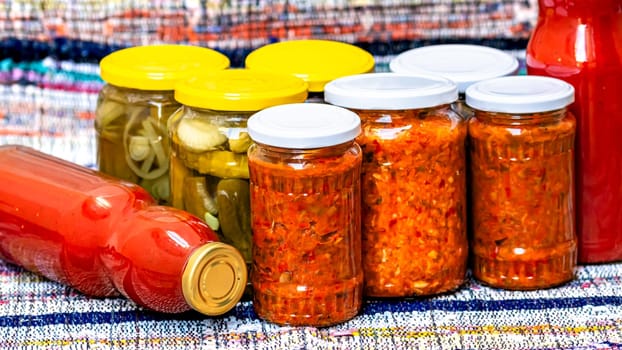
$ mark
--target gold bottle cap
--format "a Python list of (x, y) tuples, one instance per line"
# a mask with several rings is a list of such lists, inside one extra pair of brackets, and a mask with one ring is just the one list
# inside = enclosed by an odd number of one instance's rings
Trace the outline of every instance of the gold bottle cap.
[(247, 283), (247, 268), (243, 257), (234, 247), (220, 242), (212, 242), (197, 248), (191, 255), (184, 270), (182, 280), (182, 289), (185, 300), (195, 311), (211, 316), (221, 315), (233, 308), (242, 297)]

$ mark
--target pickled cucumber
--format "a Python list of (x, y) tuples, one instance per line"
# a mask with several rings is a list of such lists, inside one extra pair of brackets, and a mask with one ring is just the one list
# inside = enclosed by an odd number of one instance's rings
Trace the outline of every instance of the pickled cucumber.
[(135, 119), (141, 117), (139, 112), (135, 112), (130, 119), (130, 123), (125, 129), (124, 133), (125, 159), (130, 169), (141, 178), (151, 180), (158, 178), (167, 172), (169, 167), (168, 156), (168, 146), (166, 138), (168, 136), (161, 129), (158, 122), (150, 118), (145, 119), (140, 122), (142, 128), (138, 131), (134, 131), (133, 134), (141, 133), (145, 136), (130, 135), (130, 125), (137, 123)]
[(136, 91), (105, 85), (99, 98), (97, 107), (95, 124), (98, 134), (98, 160), (99, 170), (110, 175), (135, 183), (144, 187), (162, 204), (168, 204), (168, 199), (165, 194), (170, 192), (170, 184), (167, 178), (169, 163), (169, 147), (168, 134), (166, 126), (170, 115), (181, 106), (175, 101), (172, 93)]
[(247, 262), (251, 262), (251, 241), (250, 204), (250, 192), (248, 180), (236, 179), (224, 179), (219, 182), (217, 187), (216, 202), (218, 206), (220, 228), (223, 236), (239, 250)]
[(204, 177), (199, 176), (197, 177), (187, 177), (184, 181), (184, 206), (187, 211), (201, 218), (203, 218), (207, 212), (213, 215), (218, 215), (218, 209), (215, 200), (213, 199), (208, 190)]
[(140, 180), (139, 185), (149, 192), (159, 203), (165, 202), (169, 199), (170, 193), (170, 185), (169, 178), (168, 174), (165, 174), (155, 179), (144, 179)]
[(247, 151), (250, 146), (253, 142), (247, 132), (240, 132), (238, 138), (236, 139), (232, 139), (234, 138), (229, 139), (229, 148), (232, 152), (237, 153), (241, 153), (246, 154)]
[(179, 151), (179, 158), (183, 161), (185, 165), (203, 174), (207, 174), (221, 178), (240, 178), (249, 179), (248, 159), (246, 154), (240, 154), (227, 151), (212, 151), (200, 153), (188, 152)]
[(170, 203), (174, 208), (184, 209), (184, 195), (183, 191), (184, 187), (184, 181), (187, 177), (191, 176), (191, 171), (175, 156), (170, 156), (170, 168), (169, 172), (171, 189), (170, 196)]
[(96, 118), (95, 123), (96, 127), (99, 132), (99, 137), (114, 142), (122, 139), (123, 129), (125, 125), (125, 118), (120, 118), (125, 115), (124, 105), (115, 101), (107, 100), (103, 100), (96, 110)]
[(218, 149), (218, 147), (224, 145), (227, 140), (227, 137), (219, 131), (218, 127), (200, 119), (181, 119), (177, 127), (177, 136), (182, 146), (191, 151), (198, 152), (208, 151)]
[(123, 156), (124, 152), (123, 139), (124, 131), (127, 120), (126, 110), (124, 104), (110, 100), (103, 100), (97, 108), (95, 124), (98, 136), (97, 162), (99, 170), (102, 172), (133, 183), (137, 183), (139, 177), (128, 167)]

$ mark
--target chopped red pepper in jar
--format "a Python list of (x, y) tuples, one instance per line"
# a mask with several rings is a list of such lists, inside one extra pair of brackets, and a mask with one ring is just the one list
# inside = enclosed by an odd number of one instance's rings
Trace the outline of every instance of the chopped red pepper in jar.
[(389, 297), (435, 294), (455, 289), (464, 282), (468, 250), (465, 216), (466, 205), (465, 164), (465, 148), (466, 126), (457, 115), (449, 111), (448, 107), (394, 111), (356, 110), (362, 120), (363, 130), (357, 141), (362, 146), (364, 157), (362, 172), (363, 214), (363, 262), (365, 274), (365, 293), (370, 296)]
[[(259, 317), (278, 324), (320, 326), (326, 326), (346, 321), (356, 315), (362, 304), (363, 274), (361, 261), (360, 214), (361, 207), (360, 180), (362, 153), (354, 138), (360, 129), (360, 120), (354, 113), (344, 110), (356, 123), (356, 132), (346, 143), (309, 149), (289, 149), (262, 144), (259, 138), (249, 151), (249, 161), (251, 192), (251, 217), (253, 232), (253, 265), (251, 276), (254, 292), (253, 306)], [(249, 118), (249, 132), (254, 139), (254, 118), (286, 110), (291, 117), (302, 117), (317, 110), (317, 118), (328, 117), (339, 107), (316, 104), (300, 104), (271, 107)], [(314, 123), (304, 117), (299, 124)]]
[(363, 151), (362, 180), (362, 254), (365, 279), (364, 295), (375, 297), (398, 297), (435, 294), (452, 290), (461, 285), (465, 278), (468, 250), (466, 227), (465, 140), (467, 131), (465, 121), (449, 107), (458, 98), (457, 87), (452, 81), (441, 77), (390, 73), (371, 73), (339, 78), (325, 85), (326, 102), (348, 108), (357, 113), (361, 119), (362, 132), (356, 139)]
[(467, 101), (475, 110), (475, 116), (469, 122), (472, 181), (473, 229), (473, 274), (479, 280), (494, 287), (517, 290), (541, 289), (559, 285), (573, 279), (577, 256), (577, 242), (574, 219), (574, 141), (576, 125), (574, 117), (563, 108), (573, 102), (573, 89), (569, 84), (550, 78), (530, 76), (519, 76), (494, 79), (473, 85), (467, 89)]
[[(480, 112), (469, 124), (472, 148), (474, 235), (473, 247), (475, 259), (475, 277), (492, 285), (510, 289), (533, 289), (558, 285), (572, 278), (576, 257), (576, 245), (573, 220), (573, 183), (572, 166), (575, 120), (569, 117), (557, 122), (543, 124), (539, 122), (519, 127), (491, 123)], [(532, 119), (541, 120), (546, 117), (534, 115)]]

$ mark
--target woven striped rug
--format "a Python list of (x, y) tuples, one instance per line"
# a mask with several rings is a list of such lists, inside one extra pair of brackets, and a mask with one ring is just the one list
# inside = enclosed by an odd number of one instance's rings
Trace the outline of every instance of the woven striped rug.
[(326, 328), (299, 327), (282, 327), (259, 320), (253, 310), (251, 302), (241, 302), (227, 314), (220, 317), (207, 317), (194, 312), (170, 315), (147, 311), (124, 299), (92, 299), (62, 285), (47, 280), (13, 265), (0, 262), (0, 349), (172, 349), (192, 348), (207, 349), (507, 349), (612, 349), (622, 347), (622, 264), (579, 267), (576, 280), (564, 286), (543, 291), (514, 292), (491, 289), (470, 280), (456, 292), (435, 297), (393, 301), (367, 300), (361, 314), (346, 323)]

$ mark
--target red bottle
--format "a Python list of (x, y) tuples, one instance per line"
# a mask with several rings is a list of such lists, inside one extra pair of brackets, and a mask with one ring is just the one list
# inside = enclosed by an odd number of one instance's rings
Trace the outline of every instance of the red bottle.
[(1, 258), (51, 279), (68, 285), (88, 295), (100, 297), (123, 295), (143, 306), (157, 311), (174, 313), (193, 309), (208, 315), (218, 315), (230, 310), (242, 296), (246, 283), (246, 269), (244, 260), (237, 250), (219, 241), (214, 232), (199, 219), (183, 211), (156, 205), (154, 199), (140, 187), (47, 155), (26, 147), (9, 145), (0, 147), (0, 254)]
[(579, 239), (579, 263), (608, 262), (622, 260), (622, 155), (622, 64), (622, 0), (539, 0), (539, 18), (527, 47), (527, 74), (546, 75), (562, 79), (575, 86), (576, 98), (571, 108), (577, 119), (576, 156), (576, 199), (577, 231)]

